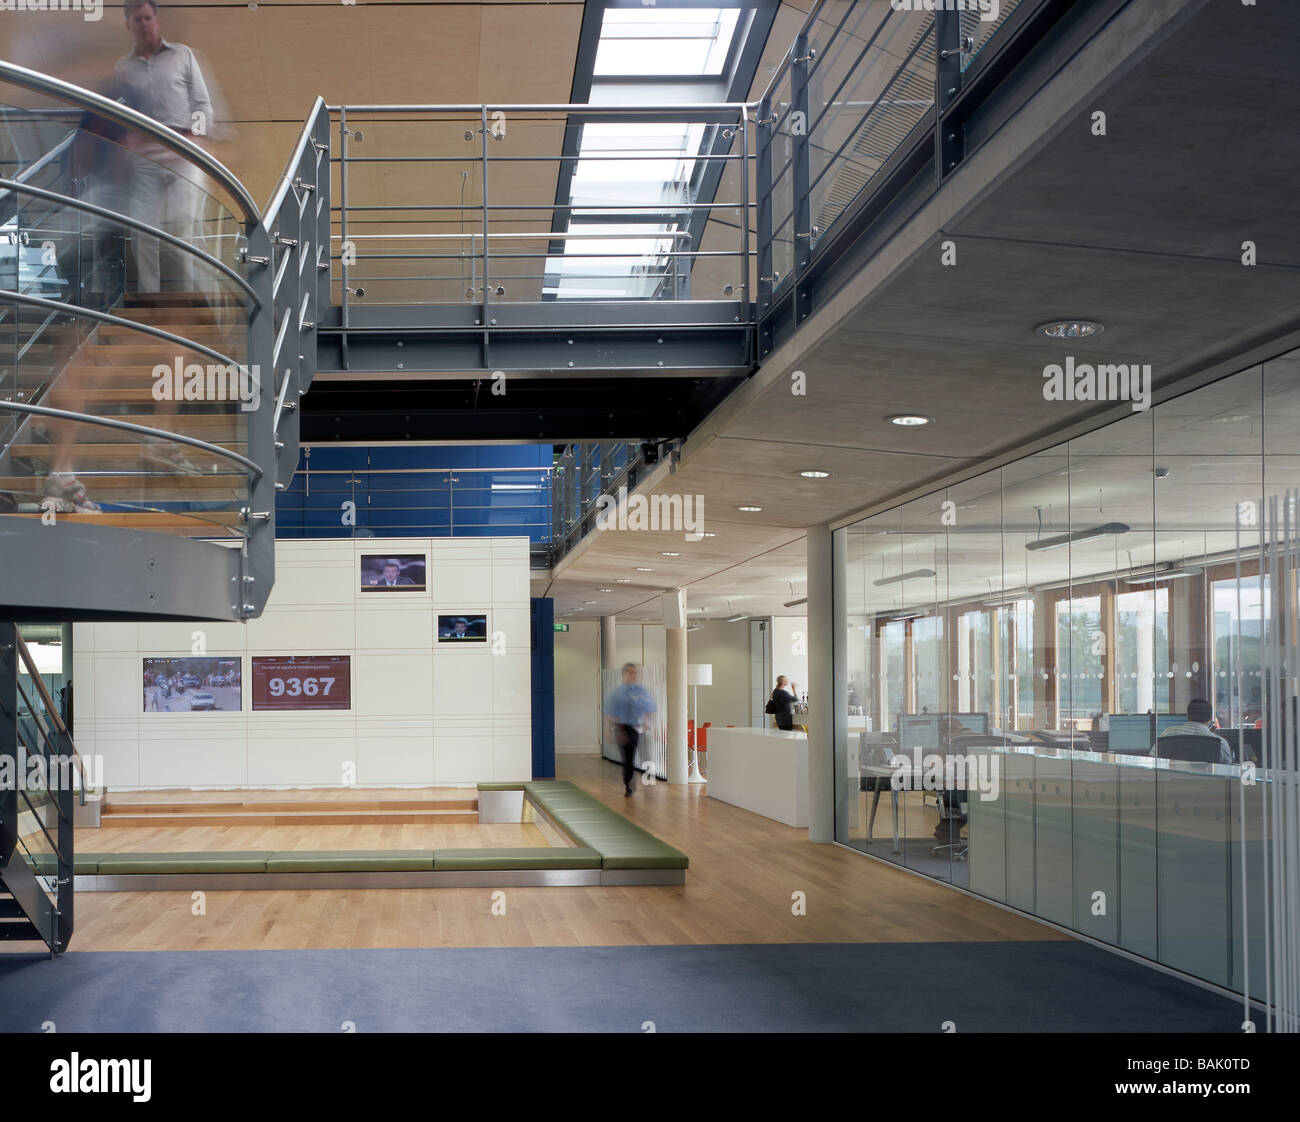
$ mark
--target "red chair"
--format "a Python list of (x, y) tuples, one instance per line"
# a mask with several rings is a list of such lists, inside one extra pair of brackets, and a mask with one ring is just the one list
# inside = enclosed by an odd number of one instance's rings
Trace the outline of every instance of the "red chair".
[(695, 745), (695, 724), (694, 720), (689, 718), (687, 723), (688, 741), (688, 750), (694, 749)]
[(711, 726), (711, 722), (705, 722), (701, 727), (700, 731), (699, 742), (697, 748), (698, 753), (707, 753), (707, 730)]

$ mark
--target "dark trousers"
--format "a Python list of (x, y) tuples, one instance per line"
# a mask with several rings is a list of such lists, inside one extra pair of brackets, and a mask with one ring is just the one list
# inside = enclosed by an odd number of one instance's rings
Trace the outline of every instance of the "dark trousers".
[(616, 724), (616, 739), (622, 753), (623, 761), (623, 780), (627, 788), (631, 787), (635, 769), (635, 757), (639, 739), (639, 732), (635, 727), (624, 724)]
[(793, 718), (791, 714), (783, 714), (779, 713), (775, 715), (775, 719), (778, 729), (784, 731), (793, 731)]

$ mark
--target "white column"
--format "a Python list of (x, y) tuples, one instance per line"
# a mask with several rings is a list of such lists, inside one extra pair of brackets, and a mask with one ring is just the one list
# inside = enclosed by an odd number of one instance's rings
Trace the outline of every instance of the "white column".
[[(810, 527), (807, 533), (807, 640), (809, 681), (816, 684), (809, 695), (808, 730), (809, 840), (815, 843), (831, 843), (834, 839), (834, 778), (837, 753), (837, 725), (842, 736), (844, 720), (837, 720), (836, 699), (845, 693), (844, 683), (836, 678), (835, 641), (838, 631), (835, 615), (833, 537), (828, 526)], [(847, 712), (845, 701), (839, 712)]]
[[(667, 773), (669, 784), (683, 784), (688, 782), (688, 754), (687, 735), (688, 705), (687, 668), (688, 664), (687, 637), (684, 618), (674, 618), (666, 603), (665, 608), (666, 685)], [(680, 594), (676, 591), (665, 595), (665, 602), (670, 597), (674, 599)], [(676, 622), (681, 626), (667, 626)]]
[(613, 668), (617, 666), (616, 615), (605, 615), (600, 618), (600, 666), (602, 670)]

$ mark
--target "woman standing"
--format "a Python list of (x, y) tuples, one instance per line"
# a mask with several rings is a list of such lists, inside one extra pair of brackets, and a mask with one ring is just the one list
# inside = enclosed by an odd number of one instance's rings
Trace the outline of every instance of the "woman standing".
[(786, 731), (793, 731), (793, 716), (792, 707), (797, 701), (797, 687), (784, 675), (779, 675), (776, 684), (771, 696), (771, 700), (774, 706), (774, 714), (778, 729)]

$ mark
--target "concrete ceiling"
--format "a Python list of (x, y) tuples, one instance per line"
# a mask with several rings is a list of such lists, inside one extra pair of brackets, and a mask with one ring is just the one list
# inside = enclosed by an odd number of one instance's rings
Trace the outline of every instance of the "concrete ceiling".
[[(1030, 452), (1052, 434), (1122, 415), (1133, 419), (1076, 447), (1069, 469), (1063, 453), (1037, 457), (1003, 473), (1014, 485), (1006, 516), (1035, 530), (1035, 505), (1053, 506), (1059, 525), (1081, 446), (1107, 456), (1146, 445), (1133, 459), (1089, 462), (1085, 470), (1106, 514), (1147, 529), (1145, 561), (1185, 556), (1198, 530), (1231, 530), (1230, 512), (1243, 487), (1259, 489), (1259, 461), (1239, 457), (1259, 450), (1258, 407), (1244, 408), (1226, 387), (1221, 407), (1204, 417), (1204, 397), (1181, 424), (1178, 404), (1161, 408), (1156, 435), (1160, 461), (1177, 467), (1180, 484), (1162, 492), (1160, 525), (1179, 532), (1151, 539), (1151, 414), (1043, 399), (1043, 367), (1073, 354), (1079, 362), (1150, 363), (1156, 387), (1186, 386), (1212, 368), (1226, 374), (1281, 351), (1299, 323), (1300, 227), (1294, 219), (1294, 183), (1300, 164), (1300, 83), (1289, 61), (1300, 38), (1300, 6), (1244, 7), (1233, 0), (1154, 0), (1128, 6), (945, 184), (851, 281), (685, 442), (675, 475), (658, 468), (646, 491), (704, 495), (706, 527), (718, 537), (684, 545), (681, 534), (609, 531), (592, 535), (556, 568), (556, 613), (618, 611), (627, 598), (595, 592), (613, 576), (644, 577), (642, 600), (664, 587), (685, 587), (694, 605), (735, 589), (737, 610), (779, 614), (801, 560), (803, 529), (845, 519), (987, 461)], [(1003, 536), (962, 534), (974, 595), (1002, 570)], [(1063, 318), (1099, 319), (1106, 331), (1091, 343), (1058, 344), (1034, 335), (1035, 324)], [(1300, 436), (1294, 396), (1276, 422), (1285, 444)], [(900, 429), (885, 418), (912, 411), (935, 418), (924, 428)], [(1069, 557), (1039, 554), (1043, 582)], [(941, 242), (957, 246), (957, 266), (941, 265)], [(807, 374), (807, 395), (790, 392), (794, 369)], [(1259, 264), (1241, 264), (1244, 241), (1256, 243)], [(1107, 136), (1092, 135), (1095, 110), (1107, 113)], [(801, 480), (803, 468), (832, 472), (828, 480)], [(937, 523), (934, 499), (923, 512), (930, 531)], [(1206, 553), (1223, 544), (1213, 535), (1199, 541)], [(762, 514), (740, 514), (737, 505), (762, 505)], [(914, 549), (934, 551), (933, 534)], [(1282, 377), (1294, 385), (1294, 363)]]

